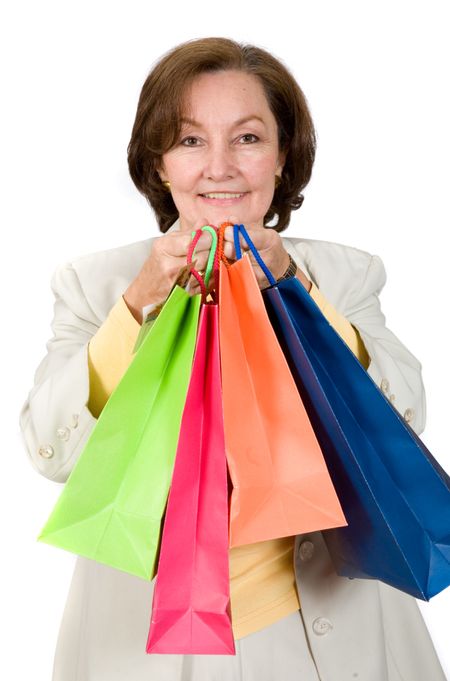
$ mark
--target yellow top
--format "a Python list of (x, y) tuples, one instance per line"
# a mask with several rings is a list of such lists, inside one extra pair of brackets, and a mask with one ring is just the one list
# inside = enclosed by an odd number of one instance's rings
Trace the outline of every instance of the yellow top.
[[(238, 639), (265, 627), (300, 608), (294, 573), (293, 552), (294, 536), (277, 539), (232, 548), (229, 552), (230, 564), (230, 588), (233, 635)], [(89, 410), (97, 417), (132, 360), (134, 346), (140, 327), (129, 310), (124, 300), (121, 296), (99, 329), (90, 341), (88, 354), (90, 385)], [(313, 282), (310, 294), (324, 315), (347, 344), (365, 368), (369, 366), (369, 357), (358, 332), (326, 299)]]

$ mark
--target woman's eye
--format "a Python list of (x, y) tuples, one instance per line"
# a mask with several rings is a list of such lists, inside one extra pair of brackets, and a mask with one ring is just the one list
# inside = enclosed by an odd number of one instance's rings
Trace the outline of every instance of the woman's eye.
[(190, 136), (185, 138), (181, 141), (181, 144), (185, 146), (196, 146), (197, 138), (195, 137)]
[(258, 137), (256, 135), (249, 133), (242, 136), (241, 136), (240, 140), (246, 143), (251, 143), (255, 141), (258, 141)]

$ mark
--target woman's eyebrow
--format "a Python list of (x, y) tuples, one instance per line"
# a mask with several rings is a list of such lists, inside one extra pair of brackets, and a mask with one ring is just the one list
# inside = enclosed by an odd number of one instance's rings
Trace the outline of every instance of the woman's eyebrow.
[[(257, 120), (264, 124), (265, 124), (264, 120), (259, 116), (255, 114), (256, 115), (251, 115), (241, 118), (233, 123), (233, 127), (237, 127), (252, 120)], [(188, 117), (181, 117), (181, 123), (191, 125), (200, 128), (203, 126), (198, 122)]]

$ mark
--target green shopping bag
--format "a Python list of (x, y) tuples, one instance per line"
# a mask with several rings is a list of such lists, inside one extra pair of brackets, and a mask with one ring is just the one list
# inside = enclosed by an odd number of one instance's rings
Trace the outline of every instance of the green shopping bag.
[(107, 402), (38, 540), (45, 542), (149, 580), (155, 575), (161, 525), (171, 480), (182, 415), (190, 377), (197, 332), (201, 295), (192, 296), (176, 285), (121, 380)]

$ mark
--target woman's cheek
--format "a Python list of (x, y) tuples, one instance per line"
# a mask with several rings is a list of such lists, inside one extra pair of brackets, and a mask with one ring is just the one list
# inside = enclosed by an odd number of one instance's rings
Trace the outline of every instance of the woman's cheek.
[(271, 186), (274, 182), (274, 177), (277, 166), (276, 161), (272, 156), (262, 155), (258, 154), (250, 159), (245, 159), (248, 161), (245, 165), (245, 175), (252, 180), (252, 184), (257, 188), (258, 187)]

